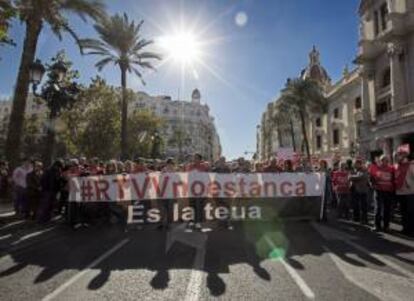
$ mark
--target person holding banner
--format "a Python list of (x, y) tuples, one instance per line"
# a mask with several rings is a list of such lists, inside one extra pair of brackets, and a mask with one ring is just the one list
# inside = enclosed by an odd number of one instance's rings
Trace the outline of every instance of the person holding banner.
[[(168, 230), (172, 221), (172, 218), (171, 213), (173, 209), (174, 199), (168, 199), (164, 200), (159, 200), (160, 204), (161, 204), (160, 208), (164, 208), (165, 212), (161, 227), (159, 228), (165, 228), (163, 229)], [(177, 169), (173, 158), (168, 158), (165, 163), (165, 166), (160, 170), (164, 173), (172, 173), (177, 172)]]
[[(216, 173), (230, 173), (231, 171), (230, 167), (226, 164), (226, 158), (224, 157), (220, 157), (220, 159), (215, 163), (213, 168), (212, 171)], [(230, 216), (220, 224), (225, 227), (229, 230), (233, 230), (233, 227), (230, 220)], [(218, 206), (227, 208), (229, 211), (229, 204), (231, 204), (231, 201), (229, 202), (224, 201), (218, 198), (217, 203)]]
[[(202, 199), (190, 199), (190, 206), (193, 207), (195, 215), (195, 221), (191, 222), (189, 222), (188, 227), (190, 229), (194, 228), (199, 231), (203, 230), (202, 229), (201, 223), (202, 221), (204, 202), (206, 202)], [(196, 152), (193, 156), (193, 161), (189, 164), (186, 166), (185, 170), (188, 172), (208, 172), (209, 168), (208, 163), (203, 161), (202, 155)]]
[(336, 195), (338, 202), (338, 218), (342, 218), (349, 219), (350, 204), (350, 188), (348, 178), (350, 173), (346, 169), (346, 163), (341, 163), (340, 169), (332, 172), (332, 182), (333, 190)]
[(355, 169), (349, 177), (350, 184), (352, 189), (352, 199), (353, 217), (354, 221), (359, 221), (363, 224), (368, 224), (368, 204), (369, 180), (369, 176), (367, 172), (364, 167), (362, 160), (357, 159), (354, 164)]
[(391, 215), (392, 202), (393, 202), (395, 190), (394, 185), (394, 168), (389, 163), (389, 158), (385, 155), (380, 156), (380, 164), (373, 164), (370, 168), (370, 175), (372, 184), (374, 188), (375, 210), (375, 226), (373, 230), (377, 232), (381, 231), (388, 232)]
[(414, 202), (413, 204), (414, 196), (414, 161), (410, 161), (408, 158), (408, 153), (404, 149), (400, 149), (396, 154), (395, 175), (395, 180), (396, 196), (397, 200), (400, 204), (402, 219), (402, 227), (403, 225), (402, 233), (406, 235), (413, 236), (414, 234), (414, 221), (412, 220), (414, 216)]
[(278, 163), (277, 158), (273, 157), (272, 157), (270, 161), (269, 165), (268, 165), (264, 168), (263, 172), (268, 173), (274, 173), (281, 172), (281, 170)]

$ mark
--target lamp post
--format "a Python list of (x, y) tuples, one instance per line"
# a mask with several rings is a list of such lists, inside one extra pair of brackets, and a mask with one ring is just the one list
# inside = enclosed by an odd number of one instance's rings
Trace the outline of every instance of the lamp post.
[[(45, 164), (49, 165), (55, 157), (55, 127), (54, 125), (56, 118), (62, 110), (62, 109), (71, 107), (76, 100), (76, 97), (80, 91), (75, 82), (68, 83), (64, 82), (68, 70), (62, 57), (58, 57), (55, 63), (46, 69), (40, 60), (34, 61), (30, 66), (30, 81), (32, 84), (32, 89), (34, 96), (44, 101), (49, 110), (49, 123), (47, 127), (47, 133), (45, 147), (43, 157)], [(38, 93), (38, 88), (47, 70), (49, 79), (47, 81), (42, 87), (40, 93)]]
[(152, 143), (151, 157), (154, 159), (159, 158), (160, 154), (161, 137), (160, 136), (157, 130), (151, 137)]

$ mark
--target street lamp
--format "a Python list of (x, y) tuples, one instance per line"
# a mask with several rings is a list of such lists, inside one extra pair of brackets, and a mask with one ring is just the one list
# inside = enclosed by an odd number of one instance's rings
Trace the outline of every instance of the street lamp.
[(34, 84), (32, 85), (36, 85), (40, 84), (41, 81), (46, 70), (45, 68), (39, 59), (36, 60), (36, 61), (31, 64), (30, 65), (30, 74), (29, 72), (30, 78), (30, 82)]
[(46, 70), (45, 66), (38, 59), (31, 64), (30, 65), (30, 81), (32, 84), (32, 91), (34, 96), (44, 101), (49, 109), (49, 125), (47, 128), (47, 135), (44, 153), (44, 158), (45, 164), (50, 164), (54, 158), (55, 134), (54, 122), (59, 113), (65, 108), (70, 108), (75, 103), (76, 98), (80, 91), (75, 82), (62, 84), (67, 74), (68, 69), (65, 64), (62, 58), (58, 57), (57, 61), (53, 65), (48, 68), (48, 73), (49, 80), (43, 85), (40, 93), (38, 93), (38, 87), (41, 82)]

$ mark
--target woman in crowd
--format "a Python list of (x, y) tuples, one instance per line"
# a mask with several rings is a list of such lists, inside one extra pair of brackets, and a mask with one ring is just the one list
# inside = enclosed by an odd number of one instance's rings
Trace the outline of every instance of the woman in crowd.
[(347, 166), (346, 163), (340, 163), (340, 170), (334, 171), (332, 173), (332, 181), (333, 191), (337, 197), (338, 203), (338, 217), (341, 218), (349, 219), (350, 205), (350, 187), (348, 178), (350, 173), (346, 170)]
[(41, 197), (41, 181), (43, 174), (43, 166), (42, 162), (38, 161), (34, 161), (33, 166), (33, 171), (27, 174), (26, 178), (27, 186), (27, 195), (29, 206), (29, 215), (33, 220), (36, 219), (36, 215), (38, 211), (39, 206)]

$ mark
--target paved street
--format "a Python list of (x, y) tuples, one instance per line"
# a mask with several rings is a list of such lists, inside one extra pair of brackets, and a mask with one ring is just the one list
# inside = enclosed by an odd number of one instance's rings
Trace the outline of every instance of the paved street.
[(209, 300), (213, 299), (234, 300), (413, 300), (414, 284), (414, 241), (392, 234), (375, 234), (365, 228), (349, 223), (337, 223), (321, 224), (304, 221), (296, 221), (273, 223), (237, 223), (234, 231), (221, 230), (202, 233), (186, 233), (179, 226), (169, 232), (165, 232), (149, 229), (142, 231), (132, 230), (126, 233), (115, 226), (95, 226), (75, 231), (68, 229), (59, 218), (46, 227), (40, 227), (28, 222), (13, 221), (10, 217), (6, 217), (0, 231), (0, 300)]

